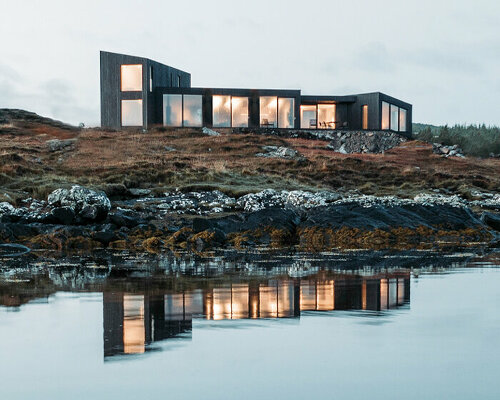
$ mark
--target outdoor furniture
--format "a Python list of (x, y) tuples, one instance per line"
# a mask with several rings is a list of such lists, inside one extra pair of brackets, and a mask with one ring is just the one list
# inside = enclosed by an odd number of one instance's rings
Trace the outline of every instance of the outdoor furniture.
[(315, 119), (310, 119), (309, 123), (309, 127), (312, 128), (317, 128), (317, 120)]

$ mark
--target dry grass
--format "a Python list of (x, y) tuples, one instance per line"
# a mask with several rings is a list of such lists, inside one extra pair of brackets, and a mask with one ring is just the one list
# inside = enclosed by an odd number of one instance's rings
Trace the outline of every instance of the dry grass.
[[(14, 199), (27, 196), (45, 197), (49, 191), (64, 184), (77, 183), (103, 188), (108, 184), (123, 184), (128, 187), (203, 189), (220, 189), (237, 195), (270, 187), (278, 189), (333, 189), (338, 188), (357, 189), (370, 194), (393, 194), (411, 196), (420, 191), (438, 188), (463, 194), (475, 189), (500, 192), (500, 159), (442, 158), (432, 153), (431, 146), (422, 142), (409, 142), (384, 154), (367, 154), (345, 155), (326, 150), (324, 141), (293, 139), (254, 135), (227, 134), (216, 137), (205, 136), (197, 129), (173, 129), (157, 128), (145, 133), (134, 131), (113, 132), (97, 129), (70, 131), (53, 127), (34, 124), (0, 131), (0, 175), (1, 197)], [(288, 146), (297, 150), (307, 158), (303, 161), (254, 157), (266, 145)], [(78, 140), (75, 149), (50, 153), (45, 142), (53, 138), (65, 139), (77, 136)], [(175, 148), (177, 151), (167, 151), (167, 147)]]

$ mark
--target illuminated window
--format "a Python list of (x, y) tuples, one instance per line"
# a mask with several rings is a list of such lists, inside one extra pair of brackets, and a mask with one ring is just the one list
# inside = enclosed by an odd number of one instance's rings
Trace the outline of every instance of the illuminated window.
[(276, 127), (277, 119), (277, 106), (278, 104), (277, 97), (271, 96), (260, 96), (260, 125), (263, 127)]
[(317, 128), (317, 106), (315, 105), (301, 105), (300, 109), (301, 129), (313, 129)]
[(363, 105), (362, 108), (362, 129), (366, 130), (367, 128), (368, 130), (368, 105)]
[(136, 65), (121, 65), (121, 91), (142, 91), (142, 64), (138, 64)]
[(398, 131), (399, 117), (399, 109), (398, 107), (391, 104), (390, 107), (390, 128), (391, 130)]
[(295, 118), (294, 109), (294, 98), (278, 98), (278, 128), (294, 128), (294, 122)]
[(188, 127), (202, 127), (202, 95), (183, 95), (183, 126)]
[(213, 127), (231, 127), (231, 96), (215, 95), (217, 96), (213, 96)]
[(400, 108), (399, 111), (399, 131), (406, 132), (407, 120), (407, 110)]
[(142, 100), (121, 100), (121, 125), (125, 127), (126, 126), (143, 126), (143, 113)]
[(150, 92), (154, 91), (153, 90), (153, 69), (151, 65), (150, 67), (150, 75), (149, 80)]
[(321, 129), (335, 129), (335, 114), (336, 108), (334, 104), (318, 104), (318, 110), (317, 127)]
[(390, 127), (390, 107), (389, 103), (385, 102), (382, 102), (382, 118), (381, 129), (384, 130), (388, 130)]
[(232, 97), (232, 127), (248, 127), (248, 97)]
[(163, 123), (167, 126), (178, 127), (182, 127), (182, 95), (178, 94), (167, 94), (163, 96)]

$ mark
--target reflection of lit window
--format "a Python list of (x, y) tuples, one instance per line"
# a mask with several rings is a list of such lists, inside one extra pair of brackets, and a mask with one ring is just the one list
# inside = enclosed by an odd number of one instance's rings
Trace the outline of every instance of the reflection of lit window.
[(182, 95), (178, 94), (168, 94), (163, 96), (163, 123), (167, 126), (178, 127), (182, 127)]
[(213, 127), (231, 127), (231, 96), (227, 96), (215, 95), (213, 98)]
[(389, 288), (387, 279), (381, 279), (380, 282), (380, 310), (384, 310), (388, 308), (388, 292)]
[(141, 63), (136, 65), (121, 65), (121, 91), (142, 91), (142, 67)]
[(399, 109), (398, 107), (391, 104), (390, 107), (390, 116), (391, 114), (390, 121), (390, 129), (396, 131), (398, 131), (399, 117)]
[(289, 282), (282, 282), (278, 284), (278, 317), (288, 317), (293, 316), (294, 312), (294, 296), (293, 285)]
[(386, 130), (388, 130), (390, 127), (390, 108), (389, 103), (385, 102), (382, 102), (382, 118), (381, 129)]
[(334, 310), (334, 281), (328, 281), (326, 282), (318, 282), (317, 286), (316, 301), (316, 310)]
[(368, 105), (363, 105), (362, 108), (362, 129), (366, 130), (367, 128), (368, 130)]
[(277, 287), (273, 287), (261, 285), (259, 289), (260, 317), (263, 318), (274, 318), (278, 317), (278, 292)]
[(145, 335), (144, 312), (144, 296), (140, 295), (124, 295), (123, 300), (124, 315), (123, 326), (123, 333), (124, 353), (128, 354), (139, 353), (144, 353), (145, 349)]
[(278, 104), (277, 97), (271, 96), (260, 96), (260, 123), (262, 127), (276, 127), (277, 121), (277, 108)]
[(294, 109), (294, 98), (278, 98), (278, 128), (294, 128), (294, 122), (295, 118)]
[(143, 113), (142, 100), (121, 100), (121, 125), (125, 127), (126, 126), (143, 126)]
[(301, 105), (300, 110), (301, 128), (304, 129), (312, 129), (317, 127), (317, 109), (316, 105)]
[(248, 127), (248, 97), (232, 97), (232, 127)]
[(399, 130), (403, 132), (406, 132), (407, 118), (407, 112), (405, 109), (401, 108), (399, 110)]
[(202, 127), (202, 95), (184, 95), (183, 110), (183, 126), (188, 127)]
[(323, 129), (335, 129), (335, 114), (336, 108), (334, 104), (318, 104), (318, 118), (317, 125), (318, 123), (318, 128)]

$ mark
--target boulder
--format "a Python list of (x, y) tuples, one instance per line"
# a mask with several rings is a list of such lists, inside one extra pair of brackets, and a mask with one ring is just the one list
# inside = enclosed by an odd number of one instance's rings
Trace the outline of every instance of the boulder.
[(100, 221), (105, 219), (111, 208), (111, 204), (105, 193), (101, 191), (95, 191), (78, 185), (74, 185), (69, 189), (58, 189), (49, 194), (48, 199), (49, 206), (54, 207), (67, 207), (73, 211), (78, 222)]
[(492, 214), (494, 213), (484, 212), (481, 216), (481, 221), (483, 222), (488, 226), (493, 229), (500, 232), (500, 215)]
[(48, 140), (46, 143), (47, 146), (49, 151), (52, 152), (69, 149), (73, 147), (78, 139), (68, 139), (64, 140), (54, 139), (52, 140)]

